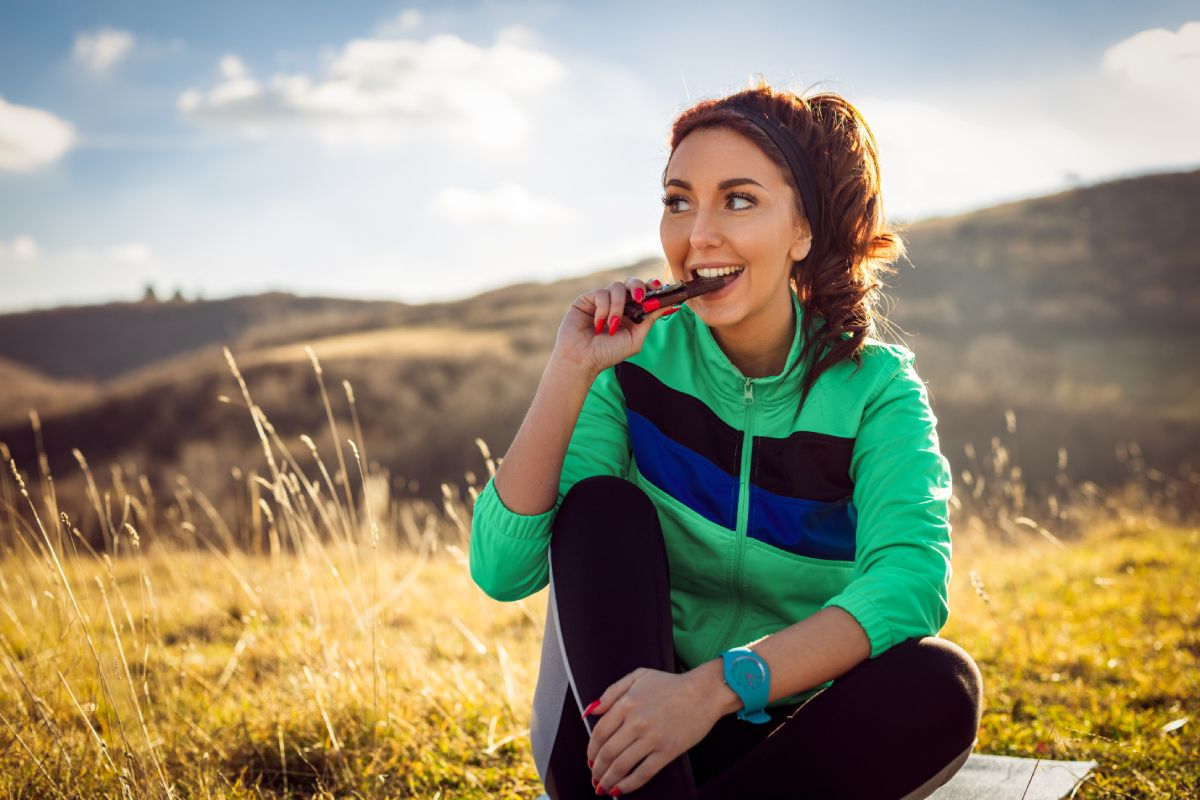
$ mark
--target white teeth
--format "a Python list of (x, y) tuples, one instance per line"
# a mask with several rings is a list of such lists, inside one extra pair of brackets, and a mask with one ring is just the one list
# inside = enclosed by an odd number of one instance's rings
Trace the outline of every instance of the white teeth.
[(695, 274), (699, 277), (716, 277), (724, 275), (743, 271), (744, 267), (739, 266), (737, 267), (707, 268), (696, 269)]

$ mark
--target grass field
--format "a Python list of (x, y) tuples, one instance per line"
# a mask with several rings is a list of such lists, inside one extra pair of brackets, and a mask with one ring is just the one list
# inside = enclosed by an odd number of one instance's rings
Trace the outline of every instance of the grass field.
[[(262, 493), (243, 526), (262, 533), (258, 552), (232, 546), (247, 537), (225, 529), (185, 481), (170, 503), (169, 526), (146, 531), (138, 510), (152, 500), (113, 486), (105, 551), (95, 554), (69, 522), (84, 510), (56, 509), (47, 476), (28, 482), (6, 457), (0, 488), (0, 670), (0, 797), (320, 797), (534, 798), (542, 791), (529, 751), (528, 724), (548, 591), (509, 605), (492, 601), (471, 583), (465, 558), (474, 475), (466, 499), (447, 486), (443, 508), (419, 504), (394, 508), (375, 496), (353, 513), (337, 500), (339, 475), (355, 474), (359, 442), (343, 471), (325, 470), (311, 479), (279, 450), (266, 477), (246, 476)], [(1200, 795), (1200, 530), (1147, 512), (1152, 505), (1113, 495), (1082, 533), (1067, 542), (1028, 520), (1001, 539), (976, 517), (956, 526), (950, 622), (941, 633), (973, 654), (984, 674), (986, 703), (977, 752), (1099, 761), (1098, 769), (1077, 798), (1180, 798)], [(264, 443), (276, 438), (265, 423)]]

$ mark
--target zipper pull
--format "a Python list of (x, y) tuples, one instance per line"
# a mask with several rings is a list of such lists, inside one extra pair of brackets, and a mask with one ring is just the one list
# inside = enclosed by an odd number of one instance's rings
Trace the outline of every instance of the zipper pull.
[(752, 381), (750, 377), (745, 378), (744, 391), (744, 404), (748, 406), (754, 404)]

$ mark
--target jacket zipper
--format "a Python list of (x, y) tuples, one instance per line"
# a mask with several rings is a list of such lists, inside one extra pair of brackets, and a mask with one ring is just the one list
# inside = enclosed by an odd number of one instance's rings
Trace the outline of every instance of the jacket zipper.
[(724, 644), (740, 625), (743, 612), (743, 597), (741, 577), (742, 564), (748, 530), (750, 465), (752, 460), (752, 420), (755, 402), (752, 379), (745, 376), (744, 381), (743, 403), (745, 407), (744, 430), (741, 457), (739, 487), (739, 499), (736, 529), (736, 544), (733, 587), (735, 600), (734, 609), (730, 624), (718, 641), (722, 651), (728, 647)]

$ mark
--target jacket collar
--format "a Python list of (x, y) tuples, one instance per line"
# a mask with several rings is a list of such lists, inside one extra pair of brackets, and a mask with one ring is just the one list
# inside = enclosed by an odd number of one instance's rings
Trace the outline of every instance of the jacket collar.
[[(744, 395), (747, 378), (730, 360), (715, 340), (710, 327), (684, 302), (680, 314), (690, 327), (698, 361), (702, 369), (708, 373), (712, 387), (730, 399), (741, 400)], [(794, 403), (799, 401), (799, 392), (804, 372), (800, 369), (799, 356), (803, 345), (802, 324), (804, 309), (795, 292), (789, 289), (794, 311), (792, 344), (782, 371), (775, 375), (750, 378), (756, 401), (787, 400)], [(814, 385), (813, 394), (818, 391)]]

